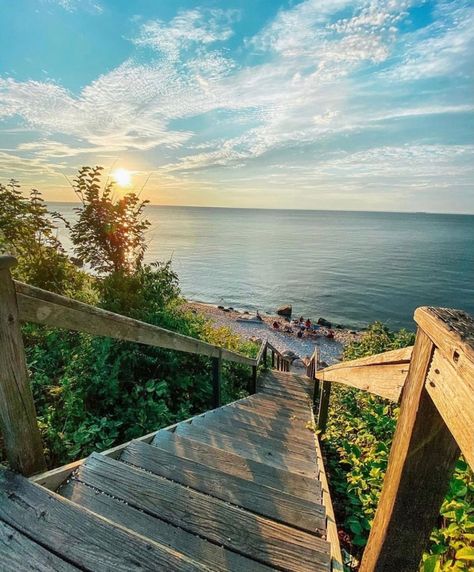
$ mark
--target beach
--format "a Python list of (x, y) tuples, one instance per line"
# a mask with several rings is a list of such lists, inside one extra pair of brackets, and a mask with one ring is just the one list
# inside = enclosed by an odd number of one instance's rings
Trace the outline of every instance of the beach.
[[(303, 337), (299, 339), (296, 334), (297, 328), (293, 327), (293, 333), (287, 333), (282, 330), (285, 325), (291, 325), (283, 316), (260, 313), (261, 322), (242, 321), (256, 314), (229, 308), (224, 308), (211, 304), (194, 301), (186, 301), (185, 306), (189, 309), (204, 315), (216, 326), (226, 326), (243, 338), (251, 340), (261, 340), (266, 339), (277, 349), (281, 352), (292, 352), (301, 359), (309, 358), (317, 345), (320, 349), (320, 360), (330, 365), (341, 359), (342, 352), (345, 345), (360, 338), (361, 332), (343, 328), (339, 329), (331, 328), (334, 338), (327, 338), (326, 336), (330, 329), (326, 327), (321, 327), (314, 333), (304, 332)], [(281, 325), (279, 330), (273, 327), (274, 321)]]

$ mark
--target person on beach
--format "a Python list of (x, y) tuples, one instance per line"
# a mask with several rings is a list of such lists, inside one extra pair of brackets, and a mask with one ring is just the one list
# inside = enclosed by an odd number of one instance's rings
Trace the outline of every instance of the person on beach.
[(297, 333), (297, 337), (301, 339), (303, 336), (303, 331), (301, 328)]
[(312, 326), (311, 320), (308, 318), (305, 323), (306, 329), (309, 330), (311, 329), (311, 324)]

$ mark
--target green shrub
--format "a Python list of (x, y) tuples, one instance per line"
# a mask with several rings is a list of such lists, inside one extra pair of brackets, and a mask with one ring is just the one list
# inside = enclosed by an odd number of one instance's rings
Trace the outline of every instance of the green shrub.
[[(202, 356), (28, 324), (23, 329), (26, 354), (36, 406), (49, 466), (53, 467), (139, 436), (208, 409), (211, 401), (211, 360)], [(111, 184), (100, 190), (101, 168), (82, 168), (74, 182), (74, 189), (81, 201), (77, 209), (77, 222), (68, 225), (76, 255), (98, 274), (92, 275), (76, 267), (66, 254), (57, 238), (56, 214), (48, 212), (36, 190), (26, 199), (15, 181), (0, 186), (0, 251), (14, 253), (19, 261), (14, 277), (35, 285), (159, 326), (249, 355), (255, 355), (257, 350), (253, 344), (246, 343), (226, 328), (214, 329), (201, 315), (185, 310), (180, 294), (178, 278), (169, 261), (146, 265), (142, 263), (146, 246), (144, 233), (149, 224), (143, 217), (144, 204), (132, 193), (114, 200)], [(250, 367), (224, 362), (222, 397), (225, 402), (244, 396), (251, 374)]]

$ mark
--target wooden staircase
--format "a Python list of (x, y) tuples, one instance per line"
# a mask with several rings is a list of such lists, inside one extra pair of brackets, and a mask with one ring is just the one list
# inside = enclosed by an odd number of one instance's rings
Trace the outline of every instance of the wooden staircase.
[(217, 570), (261, 571), (268, 570), (329, 571), (331, 567), (330, 545), (327, 540), (326, 511), (323, 502), (314, 435), (306, 426), (312, 422), (311, 395), (314, 385), (307, 377), (272, 371), (260, 377), (256, 394), (157, 432), (151, 443), (131, 441), (117, 459), (95, 453), (88, 457), (55, 493), (11, 472), (0, 471), (0, 567), (2, 571), (41, 570), (139, 571), (148, 570)]

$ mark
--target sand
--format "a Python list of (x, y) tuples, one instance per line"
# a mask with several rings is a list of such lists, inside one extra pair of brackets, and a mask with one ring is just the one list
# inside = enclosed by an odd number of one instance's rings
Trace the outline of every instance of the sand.
[(310, 357), (314, 351), (315, 347), (319, 345), (321, 360), (329, 364), (335, 363), (340, 359), (344, 345), (352, 341), (357, 341), (360, 337), (360, 332), (355, 332), (345, 329), (333, 329), (334, 339), (329, 339), (324, 336), (329, 329), (321, 327), (316, 336), (304, 334), (303, 338), (296, 337), (296, 331), (292, 334), (276, 330), (271, 326), (275, 320), (283, 326), (287, 323), (283, 317), (261, 314), (263, 321), (259, 323), (246, 323), (238, 320), (249, 315), (233, 310), (223, 310), (214, 305), (199, 302), (187, 301), (186, 307), (204, 315), (218, 326), (226, 326), (230, 328), (237, 334), (247, 339), (266, 339), (280, 351), (292, 351), (301, 358)]

